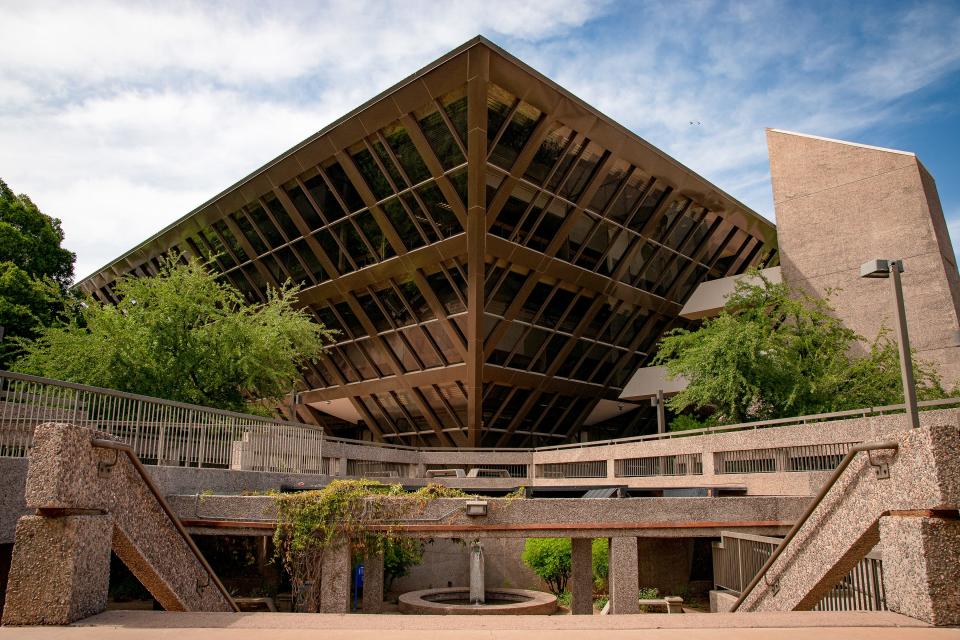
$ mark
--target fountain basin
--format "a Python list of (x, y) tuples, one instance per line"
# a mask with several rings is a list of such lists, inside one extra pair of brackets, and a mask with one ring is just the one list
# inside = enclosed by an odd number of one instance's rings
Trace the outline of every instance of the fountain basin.
[(548, 593), (522, 589), (500, 588), (485, 589), (485, 604), (470, 604), (470, 587), (453, 587), (414, 591), (403, 594), (399, 597), (399, 612), (407, 614), (451, 615), (524, 615), (551, 614), (555, 612), (557, 607), (556, 597)]

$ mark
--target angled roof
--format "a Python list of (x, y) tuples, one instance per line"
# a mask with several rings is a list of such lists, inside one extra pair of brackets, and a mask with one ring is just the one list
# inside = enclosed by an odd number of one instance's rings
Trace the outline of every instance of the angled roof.
[[(331, 155), (355, 141), (350, 136), (369, 128), (366, 119), (383, 120), (384, 112), (396, 113), (398, 103), (410, 108), (410, 94), (422, 95), (431, 94), (429, 86), (437, 73), (449, 70), (465, 71), (466, 53), (482, 47), (492, 53), (491, 60), (496, 63), (491, 72), (519, 79), (517, 74), (537, 80), (540, 85), (524, 98), (530, 102), (555, 101), (556, 94), (565, 99), (569, 113), (560, 115), (559, 120), (593, 118), (606, 125), (615, 136), (609, 135), (605, 145), (630, 159), (643, 156), (643, 165), (680, 191), (686, 192), (703, 204), (736, 219), (739, 227), (764, 238), (768, 244), (775, 245), (775, 229), (773, 223), (687, 167), (482, 36), (477, 36), (392, 86), (238, 181), (163, 229), (77, 283), (82, 289), (91, 290), (108, 283), (149, 258), (160, 254), (184, 236), (228, 214), (247, 199), (258, 196), (257, 190), (281, 183), (301, 171), (304, 166), (320, 158), (316, 154)], [(428, 85), (425, 91), (419, 84)]]

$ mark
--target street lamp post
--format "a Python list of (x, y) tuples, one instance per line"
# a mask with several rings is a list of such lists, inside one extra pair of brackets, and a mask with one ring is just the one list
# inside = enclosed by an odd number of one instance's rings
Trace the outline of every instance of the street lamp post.
[(868, 278), (890, 278), (892, 285), (896, 310), (896, 332), (899, 349), (899, 355), (906, 410), (909, 426), (919, 428), (919, 420), (916, 391), (914, 379), (911, 354), (900, 274), (903, 272), (903, 265), (901, 260), (874, 259), (861, 265), (861, 277)]

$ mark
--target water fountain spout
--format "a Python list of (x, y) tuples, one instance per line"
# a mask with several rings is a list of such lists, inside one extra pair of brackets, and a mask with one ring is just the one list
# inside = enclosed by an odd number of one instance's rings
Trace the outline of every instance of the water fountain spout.
[(471, 545), (470, 562), (470, 591), (469, 598), (471, 603), (478, 605), (485, 603), (485, 575), (484, 556), (482, 546), (480, 540), (476, 539)]

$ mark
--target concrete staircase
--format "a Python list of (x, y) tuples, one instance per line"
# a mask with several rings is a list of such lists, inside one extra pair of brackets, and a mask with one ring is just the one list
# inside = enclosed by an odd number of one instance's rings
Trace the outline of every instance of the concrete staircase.
[(882, 440), (894, 446), (855, 454), (805, 520), (801, 520), (752, 585), (745, 589), (735, 611), (800, 611), (812, 609), (878, 542), (883, 546), (884, 584), (889, 609), (937, 625), (960, 625), (960, 521), (957, 510), (960, 505), (960, 429), (955, 425), (931, 426), (892, 434)]
[(18, 521), (3, 618), (3, 625), (65, 624), (105, 610), (111, 549), (118, 556), (167, 611), (237, 611), (235, 604), (129, 449), (95, 430), (65, 424), (47, 423), (36, 427), (30, 458), (26, 487), (26, 505), (37, 512)]

